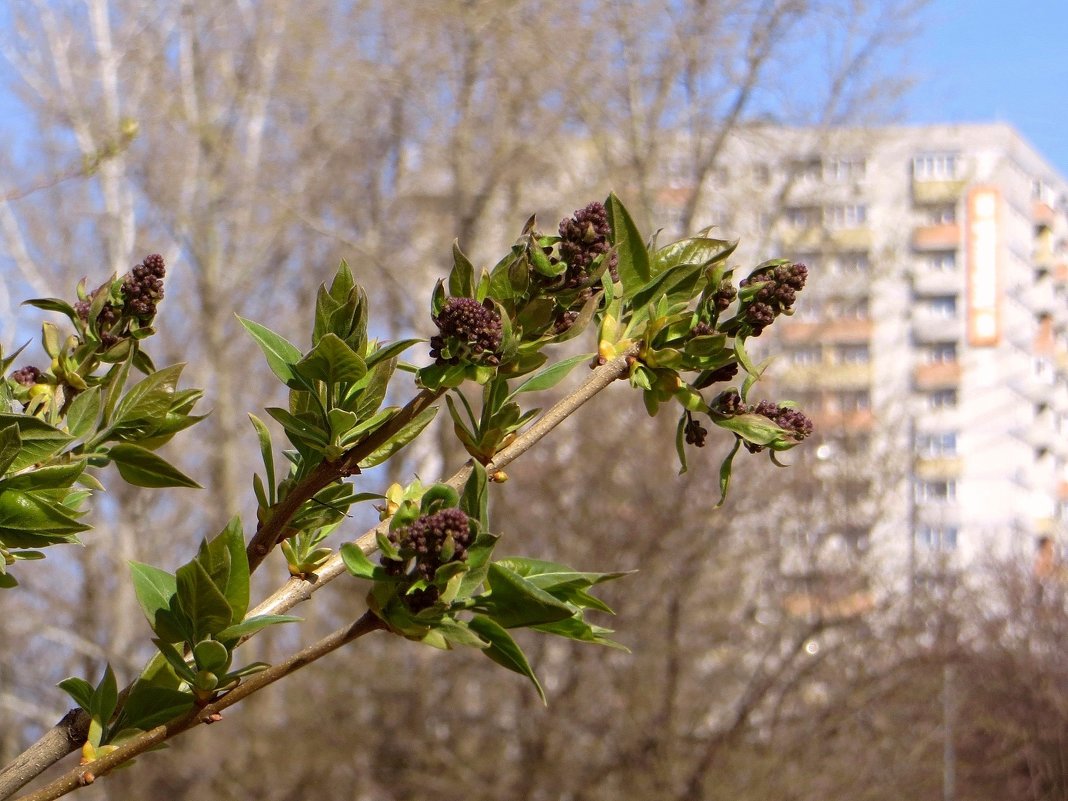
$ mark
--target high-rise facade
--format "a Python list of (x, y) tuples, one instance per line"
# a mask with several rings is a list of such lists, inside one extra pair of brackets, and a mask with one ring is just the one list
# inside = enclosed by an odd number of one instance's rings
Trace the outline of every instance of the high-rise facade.
[[(809, 285), (799, 298), (794, 317), (775, 326), (777, 363), (772, 369), (780, 395), (795, 398), (815, 420), (821, 435), (820, 456), (868, 454), (901, 479), (879, 487), (857, 485), (857, 494), (879, 492), (884, 502), (871, 530), (851, 533), (922, 573), (929, 564), (966, 564), (987, 556), (1030, 554), (1039, 535), (1062, 538), (1068, 512), (1068, 183), (1010, 126), (997, 123), (820, 131), (766, 128), (740, 134), (728, 145), (721, 191), (713, 191), (702, 212), (750, 245), (742, 260), (780, 254), (809, 265)], [(677, 191), (666, 187), (658, 213), (670, 221)]]

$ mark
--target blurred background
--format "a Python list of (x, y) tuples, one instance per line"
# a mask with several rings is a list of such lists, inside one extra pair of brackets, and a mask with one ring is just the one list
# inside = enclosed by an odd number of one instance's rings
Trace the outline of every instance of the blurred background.
[[(502, 553), (524, 553), (589, 569), (641, 571), (605, 590), (627, 653), (524, 639), (550, 700), (545, 708), (526, 682), (472, 653), (443, 653), (371, 636), (227, 713), (227, 720), (80, 792), (85, 799), (216, 798), (631, 800), (1068, 799), (1068, 681), (1062, 552), (1068, 508), (1068, 146), (1064, 131), (1068, 69), (1059, 57), (1068, 6), (1048, 0), (1015, 12), (992, 0), (440, 0), (236, 0), (10, 0), (0, 14), (0, 343), (8, 353), (39, 331), (40, 313), (17, 306), (25, 297), (71, 297), (81, 276), (97, 283), (158, 251), (168, 260), (166, 293), (151, 349), (157, 364), (186, 361), (186, 385), (206, 387), (211, 416), (166, 453), (207, 489), (144, 492), (111, 481), (85, 545), (18, 571), (23, 588), (0, 596), (0, 763), (5, 763), (63, 715), (69, 701), (53, 684), (71, 674), (97, 678), (107, 660), (129, 681), (153, 650), (127, 578), (131, 558), (173, 569), (236, 511), (249, 517), (258, 444), (246, 416), (284, 397), (233, 314), (259, 320), (306, 348), (313, 292), (345, 258), (371, 297), (378, 336), (430, 336), (429, 290), (450, 264), (454, 237), (479, 266), (493, 264), (533, 212), (546, 233), (575, 210), (616, 190), (644, 230), (673, 238), (714, 226), (713, 235), (739, 239), (738, 273), (780, 254), (811, 268), (795, 317), (761, 336), (759, 350), (778, 357), (758, 393), (798, 401), (818, 424), (814, 440), (788, 453), (789, 469), (739, 458), (730, 501), (718, 511), (718, 463), (730, 441), (713, 437), (680, 478), (673, 450), (674, 420), (649, 417), (622, 385), (600, 397), (514, 466), (492, 502)], [(309, 622), (255, 638), (247, 658), (274, 661), (361, 611), (364, 587), (341, 581), (298, 610)], [(360, 479), (379, 492), (393, 480), (445, 477), (463, 460), (445, 428), (384, 473)], [(260, 571), (261, 597), (286, 577), (281, 556)]]

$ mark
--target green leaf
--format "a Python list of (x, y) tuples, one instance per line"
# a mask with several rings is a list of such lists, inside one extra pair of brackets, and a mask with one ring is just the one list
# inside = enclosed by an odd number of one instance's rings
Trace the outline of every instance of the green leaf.
[(405, 339), (382, 346), (367, 356), (366, 363), (367, 368), (370, 369), (380, 362), (388, 360), (400, 355), (403, 351), (415, 345), (427, 341), (422, 339)]
[(703, 266), (686, 264), (668, 270), (658, 275), (635, 292), (630, 299), (632, 308), (639, 309), (644, 308), (651, 303), (663, 300), (669, 305), (685, 301), (692, 297), (705, 271)]
[(485, 580), (490, 592), (476, 598), (476, 608), (491, 617), (504, 628), (512, 628), (528, 626), (551, 622), (573, 616), (573, 610), (564, 603), (499, 563), (490, 563)]
[(101, 387), (95, 386), (78, 395), (71, 404), (67, 414), (67, 428), (72, 437), (82, 440), (94, 430), (102, 408)]
[(301, 352), (283, 337), (262, 325), (238, 316), (238, 320), (258, 344), (263, 352), (270, 368), (279, 379), (288, 384), (294, 379), (295, 375), (293, 367), (301, 360)]
[(387, 460), (418, 436), (422, 431), (434, 418), (438, 410), (438, 406), (431, 406), (424, 410), (405, 426), (386, 443), (374, 451), (362, 460), (358, 466), (362, 469), (370, 468)]
[(256, 632), (268, 626), (291, 622), (300, 622), (303, 618), (287, 615), (259, 615), (247, 619), (239, 623), (229, 626), (216, 634), (217, 639), (221, 641), (236, 640)]
[(91, 699), (91, 707), (89, 711), (92, 718), (99, 721), (106, 727), (115, 711), (118, 699), (118, 690), (115, 675), (108, 663), (100, 683), (95, 690)]
[(179, 617), (180, 612), (177, 601), (177, 585), (175, 576), (161, 569), (140, 562), (130, 562), (130, 569), (136, 597), (152, 629), (161, 640), (171, 643), (184, 641), (189, 634), (184, 625), (184, 615)]
[(652, 273), (657, 274), (683, 264), (694, 264), (706, 267), (710, 264), (725, 260), (737, 249), (738, 242), (704, 237), (689, 237), (669, 244), (657, 250), (653, 256)]
[(759, 445), (768, 445), (778, 439), (787, 435), (786, 431), (777, 425), (768, 418), (753, 412), (739, 415), (712, 418), (715, 424), (737, 434), (747, 441)]
[(131, 689), (116, 724), (116, 728), (147, 730), (177, 718), (190, 711), (193, 705), (193, 695), (189, 693), (170, 688), (155, 686), (147, 682), (137, 681)]
[(171, 644), (161, 639), (157, 638), (152, 641), (179, 678), (189, 683), (193, 682), (195, 678), (195, 673), (175, 647)]
[(5, 489), (0, 492), (0, 541), (10, 547), (39, 547), (51, 538), (55, 541), (77, 541), (73, 535), (91, 528), (77, 520), (76, 511), (53, 499), (51, 490), (27, 491)]
[(43, 310), (57, 312), (66, 315), (73, 323), (78, 317), (77, 312), (71, 304), (61, 299), (53, 298), (40, 298), (23, 301), (21, 305), (31, 306)]
[(52, 465), (25, 472), (0, 480), (0, 490), (35, 490), (69, 488), (81, 477), (87, 464), (83, 459), (66, 464)]
[(193, 639), (198, 641), (209, 635), (214, 635), (223, 630), (230, 624), (232, 612), (229, 602), (225, 596), (216, 586), (204, 566), (197, 559), (179, 568), (176, 574), (177, 595), (180, 607), (190, 621), (193, 628)]
[(520, 385), (508, 396), (509, 400), (520, 393), (542, 391), (553, 387), (565, 378), (576, 365), (587, 363), (597, 354), (585, 353), (556, 362), (534, 374)]
[(460, 508), (471, 518), (477, 520), (482, 528), (488, 527), (488, 477), (484, 466), (477, 462), (472, 462), (472, 472), (465, 484), (459, 503)]
[(343, 383), (349, 384), (359, 380), (368, 370), (362, 358), (340, 338), (335, 333), (325, 333), (311, 351), (293, 367), (294, 371), (309, 382), (319, 380), (330, 386)]
[(715, 508), (721, 507), (726, 499), (732, 473), (732, 463), (735, 456), (738, 452), (742, 441), (740, 438), (736, 438), (732, 449), (725, 458), (722, 463), (719, 472), (719, 484), (721, 494)]
[(277, 500), (276, 478), (273, 454), (273, 447), (270, 433), (265, 424), (257, 417), (250, 413), (249, 417), (257, 433), (266, 474), (268, 495), (268, 505), (273, 506)]
[(241, 522), (239, 516), (234, 516), (221, 533), (208, 543), (208, 550), (216, 561), (221, 561), (221, 553), (226, 552), (228, 567), (225, 583), (218, 588), (223, 592), (232, 611), (231, 622), (242, 620), (247, 611), (250, 599), (250, 573)]
[(0, 429), (0, 475), (3, 475), (18, 456), (21, 448), (21, 439), (19, 433), (19, 427), (15, 424), (11, 424)]
[(475, 615), (468, 623), (469, 628), (490, 644), (482, 652), (493, 661), (506, 668), (529, 678), (534, 685), (543, 703), (546, 703), (546, 696), (523, 651), (507, 631), (492, 619), (481, 615)]
[(610, 629), (592, 625), (577, 616), (568, 619), (532, 627), (534, 630), (579, 641), (603, 645), (630, 653), (629, 649), (619, 643), (609, 639), (606, 635), (614, 632)]
[(376, 568), (360, 547), (352, 543), (345, 543), (340, 548), (340, 553), (343, 563), (350, 574), (358, 578), (374, 580), (376, 576)]
[(294, 445), (299, 441), (322, 448), (328, 444), (327, 432), (313, 422), (302, 415), (298, 416), (278, 407), (269, 407), (265, 411), (283, 426)]
[(91, 708), (91, 703), (94, 689), (90, 683), (84, 679), (76, 677), (69, 677), (58, 683), (57, 686), (69, 695), (79, 707), (88, 713)]
[(7, 471), (18, 471), (35, 464), (46, 461), (60, 451), (68, 444), (73, 441), (73, 437), (35, 417), (18, 414), (0, 414), (0, 430), (13, 425), (17, 426), (21, 445), (19, 453), (8, 465)]
[(131, 443), (121, 443), (112, 447), (108, 452), (108, 456), (115, 464), (122, 478), (131, 485), (150, 488), (177, 487), (200, 488), (199, 484), (162, 458), (145, 448)]
[(453, 244), (453, 253), (454, 265), (449, 277), (448, 283), (449, 295), (455, 297), (475, 298), (474, 266), (461, 250), (457, 239)]
[(618, 255), (618, 274), (623, 287), (624, 298), (628, 298), (651, 279), (651, 271), (648, 252), (635, 223), (617, 196), (613, 193), (608, 198), (605, 204), (612, 233), (612, 240)]
[(141, 428), (152, 429), (160, 418), (164, 417), (170, 409), (180, 375), (185, 365), (177, 364), (148, 375), (129, 390), (119, 403), (109, 426), (116, 431)]

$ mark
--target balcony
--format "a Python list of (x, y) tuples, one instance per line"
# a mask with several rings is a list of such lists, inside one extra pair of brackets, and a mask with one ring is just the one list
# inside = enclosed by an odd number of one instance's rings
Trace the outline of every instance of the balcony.
[(1034, 200), (1032, 203), (1032, 218), (1035, 225), (1039, 227), (1052, 228), (1055, 220), (1055, 212), (1050, 205), (1040, 200)]
[(799, 389), (865, 389), (871, 386), (873, 375), (872, 364), (842, 364), (798, 365), (790, 367), (781, 373), (781, 380), (784, 385)]
[(790, 344), (819, 343), (862, 343), (870, 341), (874, 328), (872, 320), (839, 319), (823, 322), (790, 322), (789, 326), (784, 326), (781, 334), (784, 342)]
[(963, 469), (963, 459), (958, 456), (942, 456), (940, 457), (921, 457), (917, 458), (914, 471), (917, 478), (927, 481), (945, 481), (959, 478)]
[(963, 319), (958, 316), (948, 316), (917, 308), (912, 311), (912, 332), (914, 340), (918, 343), (928, 344), (932, 343), (945, 342), (947, 338), (956, 340), (962, 338), (964, 326)]
[(870, 250), (873, 242), (871, 230), (865, 227), (826, 229), (817, 225), (807, 227), (785, 228), (780, 232), (779, 240), (783, 249), (789, 251), (803, 251), (810, 252), (833, 248), (843, 251), (853, 252)]
[(938, 270), (918, 269), (913, 272), (911, 278), (914, 295), (938, 295), (959, 294), (964, 286), (964, 273), (959, 270)]
[(914, 203), (919, 205), (956, 202), (963, 193), (967, 183), (962, 180), (912, 180), (912, 195)]
[(957, 361), (916, 365), (914, 372), (914, 383), (917, 390), (927, 390), (955, 388), (959, 385), (962, 373), (961, 364)]
[(911, 242), (912, 248), (917, 251), (955, 251), (960, 247), (961, 239), (961, 231), (958, 223), (944, 223), (932, 225), (918, 226), (913, 230)]
[(834, 431), (852, 434), (871, 432), (875, 426), (875, 417), (870, 408), (848, 412), (836, 411), (822, 411), (810, 415), (817, 430), (823, 434)]

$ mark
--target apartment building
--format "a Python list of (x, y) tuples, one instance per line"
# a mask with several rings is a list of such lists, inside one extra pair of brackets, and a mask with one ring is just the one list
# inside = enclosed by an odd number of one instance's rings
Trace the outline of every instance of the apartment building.
[[(1064, 542), (1068, 503), (1068, 183), (1010, 126), (998, 123), (820, 131), (762, 128), (737, 135), (723, 160), (722, 189), (703, 201), (703, 214), (748, 243), (742, 261), (780, 254), (808, 264), (811, 278), (793, 318), (775, 326), (777, 339), (764, 346), (781, 354), (772, 372), (780, 395), (797, 399), (818, 423), (820, 457), (876, 460), (900, 480), (877, 486), (858, 482), (856, 503), (869, 503), (878, 494), (880, 510), (851, 535), (922, 574), (932, 566), (965, 565), (989, 555), (1029, 555), (1042, 534)], [(662, 215), (670, 221), (677, 188), (664, 191)]]

